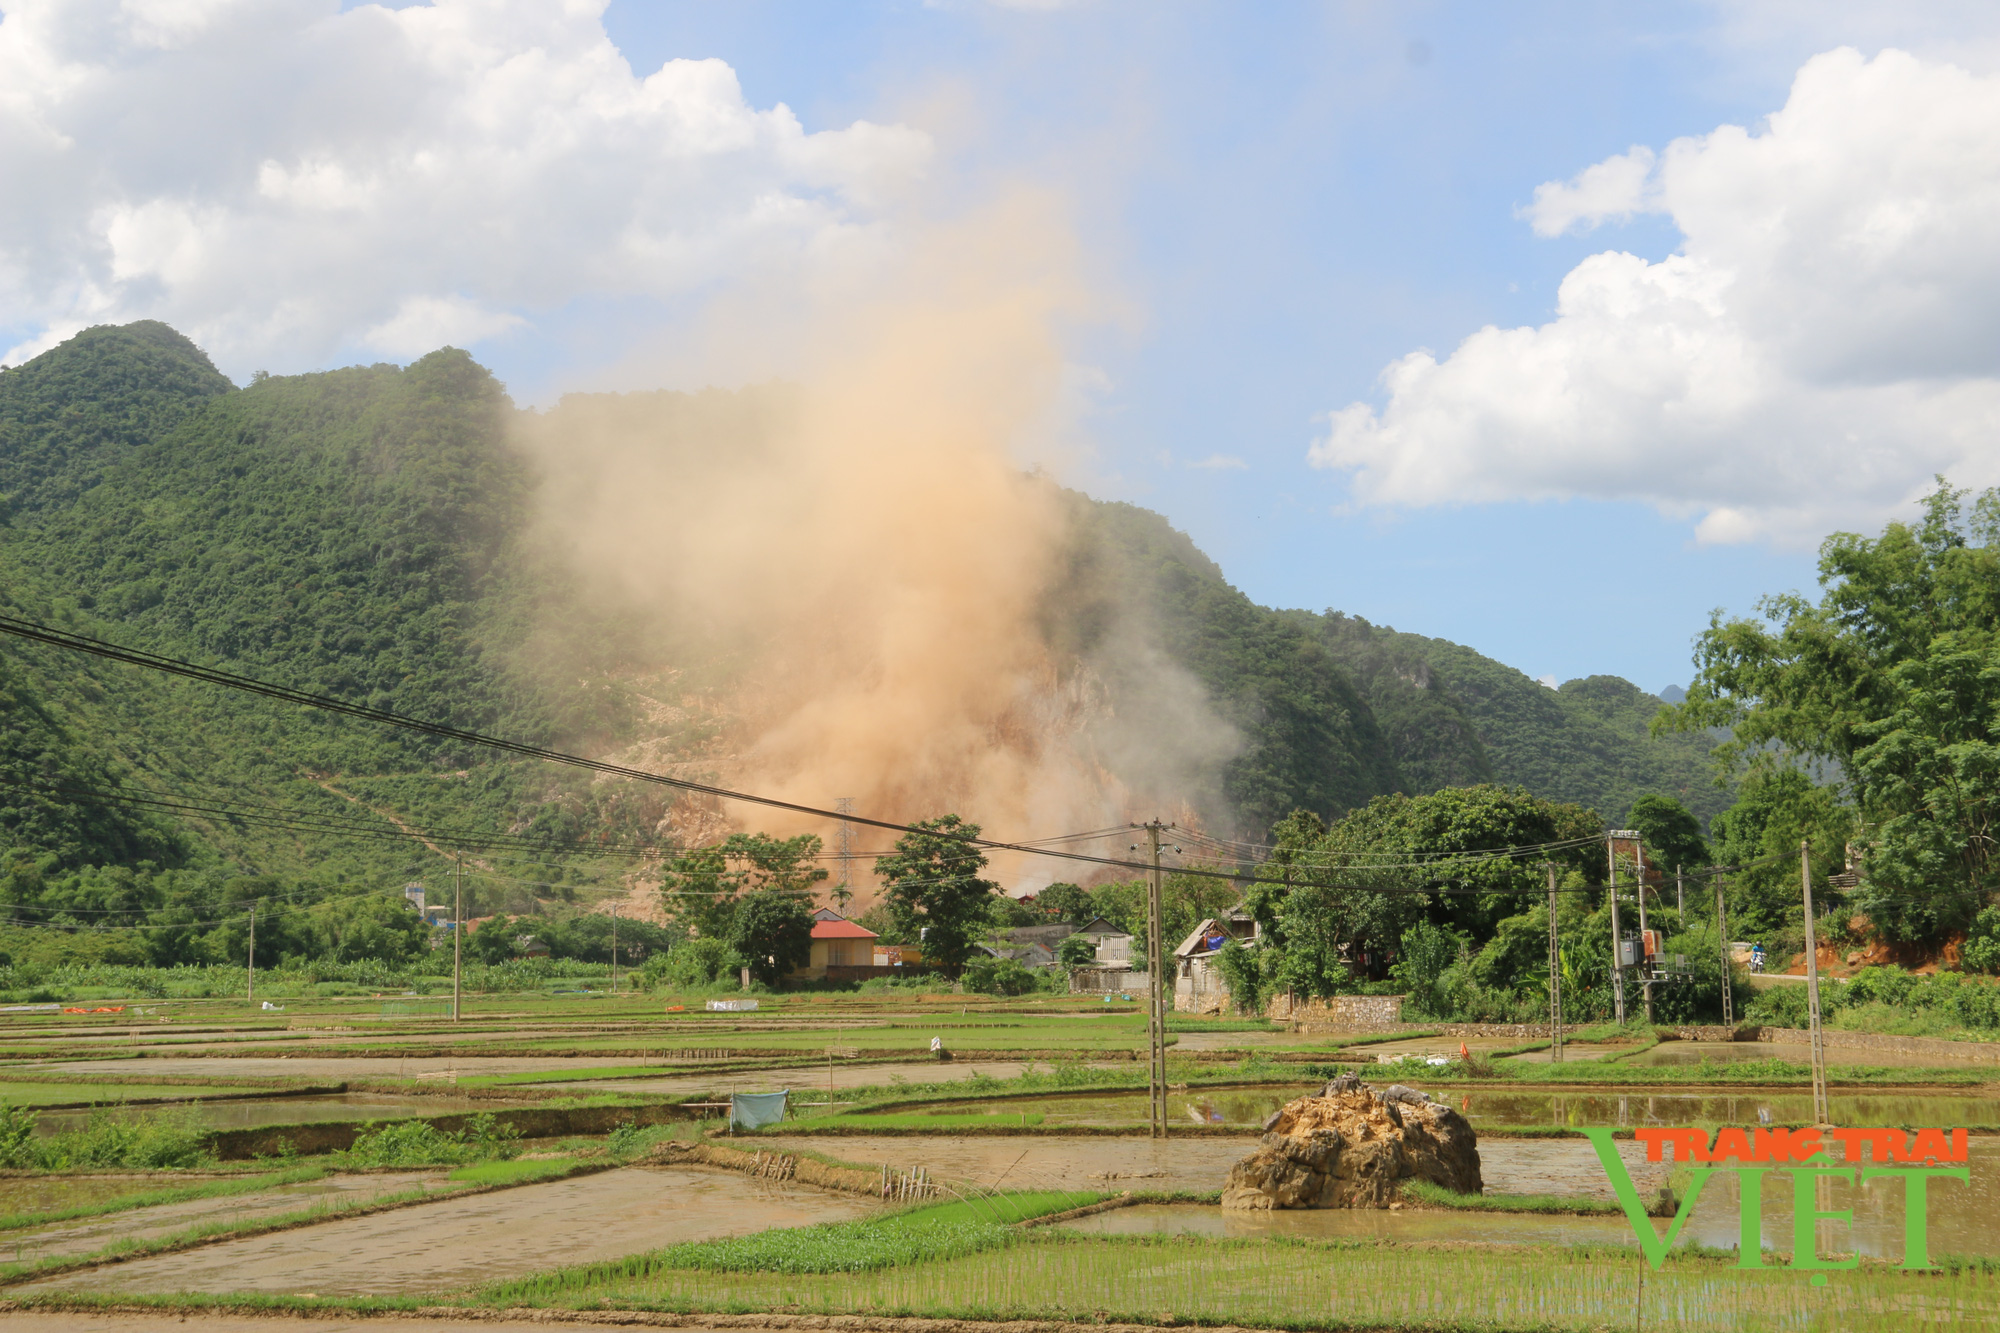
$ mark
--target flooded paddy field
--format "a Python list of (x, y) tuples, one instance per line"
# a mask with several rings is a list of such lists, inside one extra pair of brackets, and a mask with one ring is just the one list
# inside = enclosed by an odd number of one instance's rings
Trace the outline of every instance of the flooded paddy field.
[(83, 1128), (94, 1115), (127, 1118), (165, 1111), (187, 1118), (204, 1130), (232, 1130), (280, 1125), (478, 1113), (533, 1103), (438, 1096), (400, 1096), (392, 1094), (346, 1093), (194, 1102), (168, 1108), (107, 1106), (99, 1108), (41, 1112), (35, 1132), (45, 1135)]
[(433, 1171), (383, 1172), (340, 1175), (252, 1192), (134, 1209), (40, 1227), (0, 1231), (0, 1258), (16, 1261), (94, 1252), (122, 1241), (144, 1241), (205, 1223), (228, 1222), (296, 1211), (326, 1200), (362, 1202), (422, 1188), (448, 1190), (447, 1167)]
[(259, 1292), (362, 1296), (407, 1295), (451, 1291), (555, 1267), (610, 1259), (674, 1243), (867, 1216), (880, 1208), (869, 1200), (773, 1182), (695, 1170), (631, 1167), (560, 1181), (432, 1202), (74, 1272), (17, 1286), (15, 1292), (85, 1291), (106, 1293)]
[[(1460, 1086), (1433, 1087), (1435, 1097), (1463, 1113), (1475, 1128), (1705, 1125), (1810, 1122), (1812, 1111), (1810, 1091), (1662, 1090), (1552, 1090)], [(1142, 1090), (1015, 1096), (884, 1108), (901, 1117), (988, 1115), (999, 1125), (1024, 1117), (1047, 1128), (1143, 1124), (1147, 1117), (1147, 1094)], [(1948, 1091), (1832, 1092), (1828, 1102), (1836, 1123), (1850, 1124), (2000, 1128), (2000, 1099), (1954, 1088)], [(1287, 1101), (1316, 1092), (1320, 1082), (1185, 1090), (1168, 1094), (1168, 1122), (1236, 1127), (1252, 1132)]]

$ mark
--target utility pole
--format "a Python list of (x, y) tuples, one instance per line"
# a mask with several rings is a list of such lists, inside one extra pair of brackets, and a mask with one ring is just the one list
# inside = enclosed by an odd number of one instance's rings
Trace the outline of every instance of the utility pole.
[[(853, 825), (843, 819), (836, 828), (835, 853), (840, 865), (840, 880), (832, 892), (837, 910), (844, 914), (853, 895), (852, 878), (852, 865), (854, 858)], [(835, 802), (835, 812), (844, 815), (855, 814), (855, 802), (853, 797), (838, 797)]]
[(611, 980), (610, 987), (611, 993), (615, 997), (618, 987), (618, 964), (617, 935), (618, 913), (615, 903), (611, 908)]
[(1653, 1022), (1651, 956), (1647, 948), (1647, 928), (1645, 866), (1642, 845), (1635, 841), (1635, 878), (1639, 920), (1640, 940), (1638, 953), (1639, 971), (1639, 983), (1642, 994), (1642, 1003), (1646, 1019), (1649, 1025)]
[(1620, 964), (1621, 934), (1616, 881), (1616, 841), (1625, 831), (1614, 830), (1607, 836), (1608, 876), (1608, 892), (1610, 908), (1610, 925), (1612, 941), (1612, 979), (1615, 1021), (1621, 1025), (1625, 1022), (1626, 1012), (1623, 969)]
[(249, 918), (246, 999), (254, 1001), (254, 986), (255, 974), (254, 961), (256, 908), (254, 900), (250, 907)]
[(1166, 964), (1162, 937), (1163, 921), (1163, 900), (1160, 833), (1174, 825), (1162, 824), (1157, 818), (1142, 826), (1148, 831), (1152, 869), (1148, 886), (1147, 942), (1149, 982), (1149, 1118), (1152, 1138), (1165, 1139), (1166, 1133), (1165, 1004), (1164, 980)]
[(1807, 977), (1807, 986), (1815, 1123), (1821, 1125), (1830, 1124), (1825, 1069), (1813, 904), (1810, 877), (1811, 869), (1809, 840), (1801, 840), (1801, 870)]
[[(1685, 906), (1684, 899), (1684, 866), (1676, 864), (1677, 916), (1684, 917)], [(1679, 929), (1685, 929), (1685, 924), (1683, 920)]]
[(461, 976), (462, 944), (465, 928), (462, 892), (462, 856), (454, 857), (454, 912), (453, 935), (453, 985), (451, 1018), (454, 1023), (459, 1023), (461, 1014)]
[(1726, 912), (1724, 886), (1721, 869), (1717, 867), (1712, 872), (1721, 966), (1722, 1008), (1725, 1026), (1733, 1026), (1733, 1011), (1732, 962), (1726, 925)]
[(1548, 880), (1550, 1003), (1552, 1042), (1551, 1063), (1561, 1063), (1563, 1058), (1563, 1038), (1561, 1012), (1561, 967), (1557, 912), (1558, 898), (1556, 865), (1550, 861), (1546, 865)]

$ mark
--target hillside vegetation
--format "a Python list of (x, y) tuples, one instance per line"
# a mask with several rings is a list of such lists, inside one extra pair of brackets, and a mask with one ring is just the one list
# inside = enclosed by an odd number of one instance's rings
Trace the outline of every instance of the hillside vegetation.
[[(532, 535), (537, 476), (505, 442), (512, 407), (495, 379), (462, 352), (231, 387), (192, 343), (159, 323), (90, 329), (0, 379), (0, 605), (12, 614), (457, 726), (602, 753), (635, 737), (638, 713), (621, 685), (640, 652), (628, 628), (592, 610)], [(521, 911), (614, 885), (631, 863), (581, 850), (581, 841), (650, 836), (667, 810), (663, 793), (612, 784), (9, 640), (0, 644), (0, 886), (15, 920), (89, 926), (103, 951), (163, 961), (202, 961), (233, 945), (219, 928), (257, 903), (276, 950), (295, 920), (298, 950), (326, 947), (354, 902), (442, 872), (450, 847), (437, 831), (520, 840), (515, 851), (476, 858), (473, 909)], [(1260, 836), (1296, 808), (1331, 818), (1381, 795), (1482, 782), (1512, 783), (1617, 820), (1640, 793), (1671, 792), (1706, 816), (1722, 802), (1705, 781), (1703, 737), (1646, 730), (1661, 701), (1618, 679), (1592, 678), (1552, 691), (1468, 649), (1339, 616), (1259, 608), (1158, 514), (1071, 494), (1071, 548), (1044, 610), (1044, 632), (1059, 658), (1090, 660), (1112, 635), (1148, 626), (1148, 650), (1196, 688), (1243, 742), (1198, 795), (1215, 828)], [(1103, 681), (1117, 711), (1144, 710), (1163, 676), (1128, 671)], [(402, 837), (398, 823), (433, 833), (429, 847)]]

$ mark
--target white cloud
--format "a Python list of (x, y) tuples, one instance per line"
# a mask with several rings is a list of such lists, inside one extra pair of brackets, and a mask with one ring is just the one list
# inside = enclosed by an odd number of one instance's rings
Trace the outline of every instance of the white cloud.
[(1204, 470), (1248, 470), (1249, 465), (1246, 460), (1236, 456), (1218, 453), (1214, 453), (1201, 460), (1191, 462), (1186, 465), (1189, 469)]
[(1556, 677), (1552, 674), (1545, 674), (1536, 678), (1537, 683), (1551, 690), (1559, 690), (1559, 683)]
[(1657, 155), (1639, 148), (1537, 192), (1528, 216), (1543, 235), (1656, 210), (1670, 217), (1686, 239), (1679, 252), (1656, 262), (1613, 251), (1587, 257), (1562, 282), (1555, 319), (1539, 327), (1478, 330), (1443, 360), (1419, 349), (1384, 370), (1385, 406), (1351, 405), (1332, 414), (1330, 432), (1311, 449), (1313, 464), (1348, 471), (1357, 503), (1407, 505), (1576, 497), (1643, 501), (1670, 515), (1697, 516), (1700, 540), (1810, 542), (1834, 526), (1868, 526), (1927, 489), (1935, 472), (1978, 486), (2000, 478), (2000, 79), (1888, 50), (1871, 61), (1846, 48), (1816, 57), (1798, 71), (1787, 103), (1756, 133), (1734, 125), (1673, 143)]
[(923, 172), (931, 142), (916, 130), (863, 123), (809, 135), (788, 108), (748, 106), (730, 67), (718, 60), (677, 60), (638, 76), (603, 32), (600, 0), (447, 0), (394, 10), (369, 5), (342, 12), (329, 0), (16, 0), (0, 21), (0, 306), (27, 338), (4, 359), (17, 361), (90, 322), (162, 317), (203, 342), (226, 368), (304, 368), (360, 349), (410, 356), (428, 339), (476, 342), (577, 299), (669, 300), (743, 273), (828, 264), (882, 223), (882, 205)]

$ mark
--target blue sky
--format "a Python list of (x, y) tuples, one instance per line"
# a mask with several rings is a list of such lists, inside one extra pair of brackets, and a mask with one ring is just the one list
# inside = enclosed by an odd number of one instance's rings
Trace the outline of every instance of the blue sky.
[[(893, 115), (937, 84), (961, 84), (981, 107), (961, 168), (1058, 179), (1075, 192), (1096, 257), (1145, 311), (1141, 330), (1097, 338), (1088, 355), (1112, 380), (1091, 426), (1102, 453), (1091, 492), (1155, 508), (1192, 535), (1243, 591), (1264, 604), (1342, 610), (1402, 629), (1461, 641), (1537, 676), (1623, 675), (1650, 689), (1688, 681), (1691, 642), (1716, 607), (1744, 613), (1765, 593), (1814, 587), (1814, 553), (1796, 544), (1697, 545), (1691, 521), (1665, 519), (1643, 503), (1571, 499), (1342, 514), (1343, 479), (1304, 465), (1319, 415), (1374, 395), (1382, 366), (1416, 346), (1446, 350), (1482, 324), (1536, 324), (1550, 318), (1556, 284), (1586, 254), (1608, 245), (1658, 259), (1681, 239), (1664, 219), (1643, 218), (1609, 236), (1538, 239), (1517, 213), (1537, 187), (1625, 149), (1757, 120), (1780, 105), (1799, 63), (1829, 43), (1822, 27), (1760, 41), (1732, 38), (1712, 7), (1696, 5), (1081, 5), (1052, 12), (902, 3), (829, 7), (754, 2), (612, 4), (606, 27), (639, 69), (675, 55), (719, 55), (737, 70), (752, 104), (786, 101), (812, 129)], [(1244, 459), (1242, 471), (1187, 468), (1216, 452)]]
[[(1090, 282), (1129, 315), (1065, 329), (1063, 353), (1089, 382), (1071, 484), (1163, 512), (1260, 603), (1342, 611), (1470, 645), (1536, 676), (1622, 675), (1650, 689), (1688, 680), (1690, 643), (1715, 608), (1746, 612), (1762, 594), (1812, 587), (1817, 538), (1903, 513), (1934, 472), (1993, 485), (2000, 392), (1990, 360), (2000, 285), (1987, 191), (2000, 181), (1992, 15), (1982, 5), (981, 3), (611, 2), (601, 15), (543, 0), (461, 0), (382, 11), (328, 0), (211, 7), (0, 4), (0, 63), (28, 93), (0, 113), (0, 175), (20, 186), (0, 208), (0, 344), (16, 362), (89, 322), (156, 315), (192, 332), (233, 376), (414, 355), (445, 340), (468, 346), (530, 403), (579, 385), (615, 386), (629, 346), (690, 322), (719, 289), (777, 271), (893, 212), (873, 183), (921, 175), (930, 211), (972, 208), (1010, 182), (1063, 199)], [(677, 110), (634, 106), (638, 81), (673, 60), (679, 65)], [(171, 99), (177, 134), (156, 138), (139, 109)], [(1940, 221), (1881, 240), (1883, 217)], [(855, 138), (857, 120), (893, 128), (886, 139)]]

